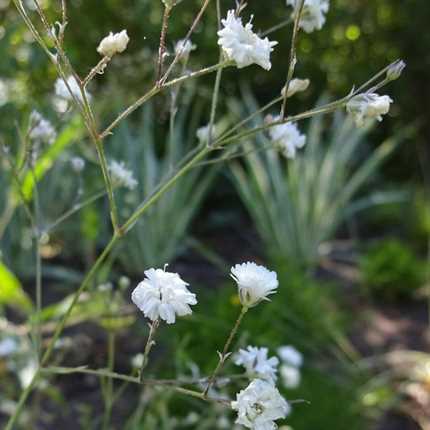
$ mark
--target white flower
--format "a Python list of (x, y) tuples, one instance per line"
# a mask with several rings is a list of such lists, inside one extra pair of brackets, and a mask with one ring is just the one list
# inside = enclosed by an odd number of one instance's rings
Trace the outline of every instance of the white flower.
[(85, 165), (85, 161), (80, 157), (76, 157), (78, 156), (71, 158), (70, 162), (73, 170), (78, 173), (82, 171), (84, 169)]
[(360, 94), (355, 96), (350, 100), (348, 102), (346, 106), (347, 112), (351, 114), (357, 126), (360, 127), (364, 126), (367, 120), (377, 119), (378, 121), (382, 121), (382, 115), (389, 113), (390, 105), (393, 101), (388, 95), (380, 96), (375, 93), (369, 93), (367, 94)]
[(133, 172), (126, 168), (124, 162), (119, 162), (115, 160), (111, 160), (108, 167), (110, 173), (112, 177), (112, 182), (117, 186), (123, 186), (130, 189), (134, 189), (138, 183), (133, 176)]
[[(208, 123), (208, 125), (198, 128), (196, 132), (196, 136), (200, 143), (208, 143), (209, 139), (210, 126)], [(212, 126), (212, 139), (215, 139), (218, 133), (218, 127), (215, 123)]]
[[(299, 25), (305, 32), (310, 33), (316, 30), (320, 30), (323, 26), (326, 20), (325, 14), (329, 11), (329, 0), (305, 0), (303, 8)], [(293, 6), (294, 9), (292, 14), (292, 18), (294, 19), (298, 4), (298, 0), (287, 0), (287, 5)]]
[(278, 286), (277, 274), (273, 271), (269, 271), (265, 266), (260, 266), (252, 262), (235, 265), (231, 270), (231, 275), (238, 285), (239, 295), (242, 305), (248, 307), (252, 307), (264, 300), (268, 300), (267, 296), (275, 293)]
[[(70, 75), (67, 79), (67, 86), (62, 78), (58, 78), (55, 83), (55, 92), (57, 96), (61, 99), (68, 101), (72, 101), (73, 99), (72, 95), (80, 101), (82, 102), (83, 100), (79, 85), (74, 76)], [(87, 92), (85, 92), (87, 99), (91, 98), (90, 94)], [(70, 92), (69, 90), (70, 87)]]
[(293, 389), (298, 387), (300, 383), (301, 377), (300, 370), (297, 368), (292, 366), (286, 365), (281, 365), (279, 371), (283, 384), (286, 388), (290, 388)]
[(236, 365), (243, 365), (249, 377), (255, 377), (271, 381), (276, 381), (276, 374), (279, 361), (277, 357), (272, 357), (268, 358), (268, 349), (264, 347), (260, 348), (252, 346), (249, 346), (245, 349), (240, 349), (236, 355), (234, 361)]
[(19, 345), (16, 339), (12, 337), (7, 337), (0, 341), (0, 357), (5, 357), (10, 355), (14, 353), (18, 350)]
[(303, 363), (303, 357), (301, 353), (295, 348), (293, 346), (287, 345), (288, 346), (283, 346), (279, 348), (278, 348), (277, 352), (282, 362), (283, 362), (294, 367), (301, 367)]
[(190, 53), (194, 50), (196, 49), (196, 45), (192, 44), (193, 43), (189, 40), (182, 39), (177, 42), (175, 46), (175, 55), (179, 55), (179, 60), (183, 61), (185, 63), (188, 61)]
[(187, 289), (188, 284), (182, 280), (178, 274), (167, 272), (161, 269), (150, 269), (144, 272), (146, 277), (143, 281), (139, 283), (132, 293), (132, 300), (143, 313), (147, 317), (153, 321), (160, 318), (170, 324), (175, 323), (176, 315), (181, 316), (187, 315), (192, 313), (190, 306), (197, 303), (196, 296)]
[(268, 38), (262, 39), (252, 31), (253, 25), (249, 21), (244, 27), (241, 18), (236, 17), (234, 10), (229, 10), (227, 14), (227, 18), (222, 20), (224, 28), (218, 32), (219, 39), (218, 43), (222, 48), (227, 57), (235, 62), (238, 68), (242, 68), (253, 64), (257, 64), (266, 70), (270, 70), (271, 66), (270, 58), (270, 54), (273, 50), (273, 48), (278, 42), (268, 40)]
[(231, 403), (232, 409), (238, 411), (238, 416), (236, 423), (255, 430), (275, 430), (277, 427), (275, 423), (276, 420), (285, 418), (289, 413), (291, 409), (287, 401), (282, 397), (277, 389), (272, 383), (260, 379), (256, 379), (249, 384), (247, 388), (241, 391), (237, 395), (236, 400)]
[[(310, 80), (308, 79), (301, 79), (295, 78), (290, 81), (288, 89), (287, 98), (291, 97), (296, 94), (296, 93), (305, 91), (309, 86), (310, 84)], [(284, 98), (285, 96), (285, 87), (286, 89), (285, 85), (282, 89), (281, 94)]]
[(56, 138), (56, 132), (54, 128), (50, 122), (44, 118), (42, 116), (39, 112), (33, 111), (30, 116), (30, 125), (29, 138), (35, 141), (52, 144)]
[(109, 35), (102, 39), (97, 49), (98, 53), (102, 55), (110, 58), (114, 55), (122, 52), (126, 49), (130, 39), (129, 38), (126, 29), (122, 31), (114, 34), (110, 31)]
[[(299, 129), (295, 123), (286, 123), (282, 124), (276, 125), (269, 128), (269, 134), (272, 141), (277, 145), (284, 155), (288, 158), (294, 158), (296, 154), (296, 150), (301, 148), (305, 145), (306, 141), (306, 136), (300, 133)], [(267, 122), (270, 123), (279, 120), (279, 117), (273, 118), (271, 116), (267, 116)]]

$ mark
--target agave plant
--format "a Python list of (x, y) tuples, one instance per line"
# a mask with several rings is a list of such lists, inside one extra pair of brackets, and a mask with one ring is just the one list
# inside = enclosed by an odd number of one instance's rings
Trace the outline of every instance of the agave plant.
[[(258, 149), (267, 148), (271, 143), (266, 135), (260, 134), (251, 142), (247, 143), (246, 155), (243, 163), (238, 162), (232, 163), (231, 169), (236, 187), (270, 255), (288, 260), (292, 264), (309, 266), (318, 262), (321, 244), (333, 238), (340, 225), (353, 214), (375, 204), (382, 204), (404, 199), (405, 194), (400, 192), (374, 192), (358, 196), (363, 187), (372, 177), (378, 168), (401, 142), (403, 135), (398, 135), (385, 141), (373, 150), (366, 144), (366, 138), (374, 125), (357, 129), (350, 118), (339, 112), (334, 118), (330, 130), (325, 134), (322, 117), (316, 117), (311, 121), (307, 135), (307, 143), (294, 160), (288, 160), (274, 148), (264, 151)], [(250, 93), (244, 91), (244, 103), (248, 110), (259, 108)], [(261, 124), (263, 120), (262, 116), (254, 118), (255, 124)]]

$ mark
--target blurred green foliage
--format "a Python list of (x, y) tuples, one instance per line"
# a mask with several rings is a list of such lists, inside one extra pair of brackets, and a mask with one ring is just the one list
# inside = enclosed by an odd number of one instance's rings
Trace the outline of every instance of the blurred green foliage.
[(393, 299), (412, 298), (417, 289), (423, 286), (426, 278), (427, 264), (421, 261), (405, 243), (397, 239), (387, 239), (375, 244), (366, 254), (362, 256), (360, 263), (360, 269), (363, 283), (369, 292), (377, 297), (388, 299)]

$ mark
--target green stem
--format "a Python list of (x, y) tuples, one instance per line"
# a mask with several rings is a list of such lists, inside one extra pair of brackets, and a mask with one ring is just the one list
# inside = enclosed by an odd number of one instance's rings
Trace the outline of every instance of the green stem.
[(154, 320), (150, 325), (150, 330), (146, 344), (144, 349), (144, 353), (141, 368), (139, 374), (139, 382), (143, 382), (144, 369), (145, 369), (149, 361), (149, 355), (152, 348), (155, 344), (154, 337), (160, 323), (159, 319)]
[[(103, 419), (103, 430), (108, 430), (112, 412), (113, 400), (113, 379), (108, 377), (107, 382), (106, 392), (104, 397), (105, 405), (105, 409)], [(112, 331), (108, 331), (108, 371), (113, 372), (115, 360), (115, 333)]]
[(225, 344), (217, 365), (213, 372), (209, 378), (208, 383), (205, 389), (202, 394), (204, 398), (206, 397), (216, 378), (218, 374), (222, 369), (225, 363), (230, 355), (229, 350), (231, 344), (236, 334), (241, 323), (243, 318), (248, 310), (248, 307), (242, 307), (241, 311), (229, 335)]
[(212, 73), (220, 68), (226, 67), (232, 64), (229, 60), (225, 62), (216, 64), (212, 66), (202, 69), (198, 71), (187, 74), (175, 79), (166, 82), (159, 86), (155, 86), (148, 91), (148, 92), (138, 99), (130, 106), (121, 113), (100, 135), (100, 139), (106, 138), (117, 125), (142, 105), (150, 99), (165, 89), (182, 83), (188, 80)]

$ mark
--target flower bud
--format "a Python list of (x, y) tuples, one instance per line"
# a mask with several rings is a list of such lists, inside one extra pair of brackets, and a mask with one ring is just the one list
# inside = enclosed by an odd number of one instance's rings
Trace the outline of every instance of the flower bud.
[(406, 63), (402, 60), (398, 60), (398, 61), (390, 66), (387, 72), (387, 79), (393, 81), (391, 80), (396, 80), (401, 76), (402, 72), (406, 66)]

